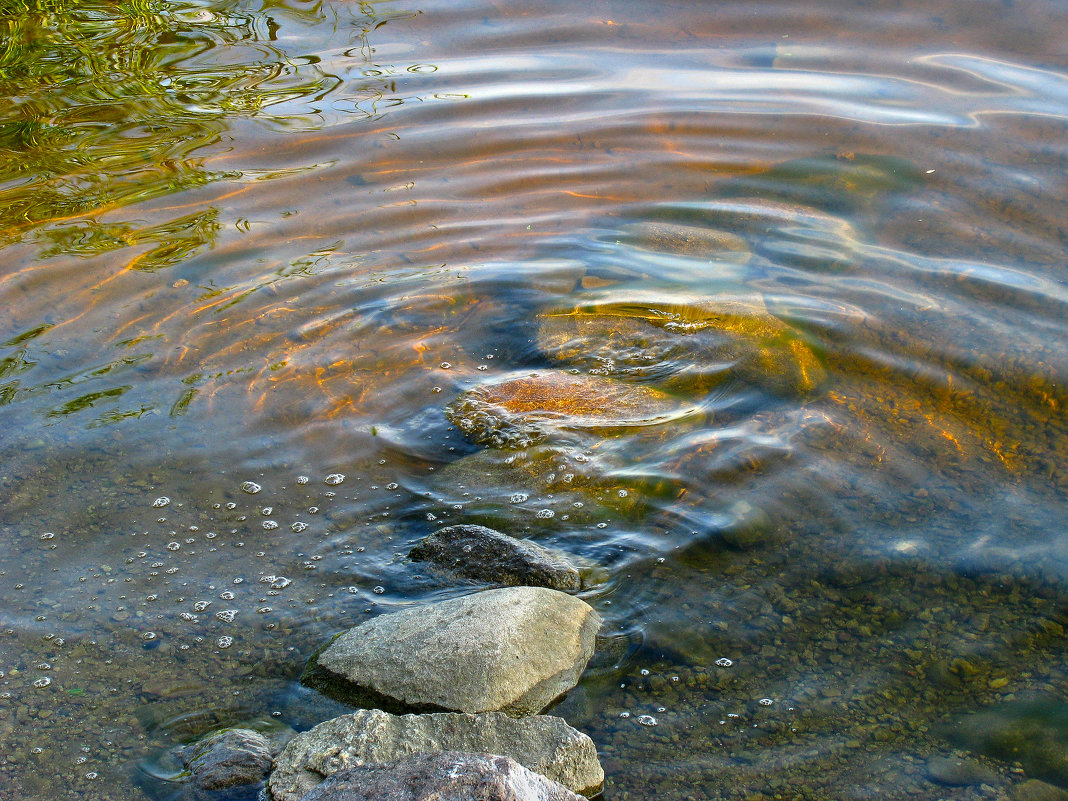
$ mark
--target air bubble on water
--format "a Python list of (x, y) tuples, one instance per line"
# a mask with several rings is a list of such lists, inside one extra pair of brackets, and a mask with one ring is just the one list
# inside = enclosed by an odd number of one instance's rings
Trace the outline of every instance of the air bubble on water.
[(740, 715), (736, 713), (728, 713), (727, 716), (728, 719), (739, 719)]
[(262, 524), (263, 530), (272, 530), (277, 529), (279, 525), (276, 521), (272, 520), (265, 520)]
[(157, 634), (152, 631), (146, 631), (141, 635), (141, 639), (147, 641), (151, 641), (157, 639)]
[(222, 508), (222, 504), (217, 502), (213, 504), (212, 505), (212, 509), (213, 509), (217, 510)]
[(88, 758), (84, 756), (79, 756), (74, 760), (74, 764), (78, 765), (85, 764), (88, 760)]
[(386, 490), (393, 490), (397, 489), (399, 485), (395, 482), (390, 483), (386, 485)]
[(39, 754), (43, 752), (43, 748), (39, 747), (35, 747), (31, 749), (31, 753), (34, 754)]
[(54, 532), (46, 532), (40, 535), (40, 540), (49, 540), (54, 538)]
[(176, 542), (177, 541), (172, 541), (167, 544), (166, 548), (170, 551), (178, 551), (181, 547), (180, 543)]
[(385, 589), (384, 587), (379, 585), (380, 586), (375, 586), (372, 591), (373, 593), (381, 595), (380, 594), (385, 594)]
[(210, 531), (205, 534), (206, 539), (213, 539), (217, 537), (217, 533), (213, 532)]
[(232, 583), (236, 585), (239, 584), (243, 583), (244, 579), (241, 577), (237, 577), (232, 580)]
[(640, 675), (645, 676), (646, 676), (650, 675), (650, 671), (647, 669), (644, 669), (644, 668), (640, 670)]
[(308, 528), (308, 526), (305, 522), (297, 521), (291, 525), (291, 530), (296, 533), (302, 532)]
[(262, 507), (260, 511), (262, 516), (266, 517), (270, 516), (273, 512), (273, 507), (268, 506), (266, 507)]
[(88, 780), (94, 780), (98, 777), (98, 773), (94, 771), (91, 771), (84, 774), (84, 778)]
[(602, 529), (606, 528), (608, 524), (604, 522), (601, 522), (596, 524), (596, 528)]
[(226, 510), (232, 510), (236, 509), (236, 503), (234, 502), (227, 502), (225, 506)]
[(226, 635), (217, 639), (216, 644), (219, 648), (223, 649), (228, 648), (233, 645), (233, 637)]
[(538, 511), (535, 515), (536, 518), (541, 519), (549, 519), (555, 517), (555, 512), (550, 509), (543, 509)]
[(449, 363), (447, 362), (443, 362), (439, 365), (441, 369), (449, 369), (453, 366)]
[(360, 589), (356, 586), (348, 586), (347, 591), (351, 594), (358, 594)]
[(513, 493), (509, 498), (509, 503), (517, 504), (525, 502), (529, 497), (528, 493), (517, 492), (519, 493)]
[(280, 576), (275, 579), (271, 582), (271, 587), (275, 589), (283, 589), (287, 587), (292, 583), (290, 579), (284, 576)]
[(189, 622), (197, 622), (199, 619), (197, 615), (189, 612), (183, 612), (179, 614), (179, 618), (184, 621)]
[(156, 521), (157, 523), (162, 524), (166, 522), (166, 518), (164, 517), (158, 517)]
[(45, 671), (51, 670), (52, 668), (51, 664), (46, 662), (37, 663), (34, 667), (38, 670)]
[(731, 659), (724, 657), (716, 660), (714, 664), (719, 667), (725, 668), (733, 666), (733, 662)]
[(757, 702), (763, 706), (770, 706), (774, 703), (772, 698), (762, 698)]
[(617, 494), (619, 498), (624, 498), (628, 497), (629, 493), (627, 489), (621, 489), (617, 491)]
[(171, 498), (163, 496), (154, 500), (152, 504), (153, 508), (161, 508), (165, 507), (171, 503)]
[(308, 513), (312, 514), (316, 514), (319, 512), (319, 508), (316, 506), (312, 506), (307, 509)]
[(629, 718), (631, 717), (631, 713), (628, 711), (624, 711), (619, 714), (619, 717), (624, 719)]
[(310, 479), (307, 475), (299, 475), (296, 480), (297, 485), (305, 485), (309, 483)]
[(651, 715), (644, 714), (638, 716), (636, 720), (641, 725), (651, 727), (658, 725), (657, 719)]
[(269, 606), (258, 607), (257, 612), (263, 614), (271, 612), (272, 608)]
[(193, 604), (193, 609), (197, 612), (202, 612), (206, 610), (212, 603), (211, 601), (198, 601)]
[(146, 601), (148, 601), (152, 602), (158, 600), (159, 595), (154, 593), (146, 596)]
[(661, 706), (661, 707), (656, 708), (658, 713), (662, 713), (666, 712), (666, 707)]
[(431, 389), (431, 393), (437, 394), (442, 392), (443, 391), (441, 387), (437, 386), (436, 386)]
[(229, 591), (225, 591), (220, 593), (218, 597), (224, 600), (232, 600), (235, 596), (233, 592)]
[[(258, 494), (262, 489), (261, 485), (251, 481), (246, 481), (241, 485), (241, 489), (248, 494)], [(228, 503), (226, 508), (230, 509), (234, 508), (235, 504)]]
[(332, 473), (327, 476), (323, 481), (328, 485), (335, 486), (341, 484), (345, 479), (344, 474), (336, 473)]
[(215, 617), (221, 621), (229, 623), (233, 622), (239, 611), (232, 609), (227, 610), (221, 610), (215, 613)]
[(476, 369), (480, 371), (484, 371), (488, 370), (488, 365), (479, 365)]
[(432, 522), (437, 520), (439, 518), (432, 513), (427, 512), (426, 517), (427, 521)]

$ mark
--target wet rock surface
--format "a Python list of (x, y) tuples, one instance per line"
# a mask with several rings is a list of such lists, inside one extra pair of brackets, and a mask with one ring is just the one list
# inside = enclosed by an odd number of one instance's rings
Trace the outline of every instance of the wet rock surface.
[(822, 364), (800, 333), (770, 313), (760, 295), (750, 293), (704, 298), (661, 292), (632, 292), (617, 290), (593, 297), (578, 306), (547, 310), (539, 316), (538, 344), (541, 351), (555, 361), (583, 368), (598, 374), (649, 381), (670, 392), (699, 395), (733, 377), (766, 389), (793, 395), (809, 393), (826, 378)]
[(998, 775), (992, 770), (976, 760), (965, 757), (950, 757), (934, 756), (927, 760), (927, 775), (933, 781), (939, 784), (954, 786), (972, 786), (996, 781)]
[(567, 594), (545, 588), (521, 587), (485, 591), (459, 598), (428, 604), (381, 616), (345, 632), (314, 657), (303, 680), (326, 693), (341, 697), (347, 692), (369, 693), (376, 707), (391, 702), (401, 708), (471, 712), (504, 711), (514, 715), (535, 714), (575, 685), (591, 656), (601, 619), (589, 605)]
[(396, 716), (377, 710), (360, 710), (322, 723), (294, 738), (279, 756), (269, 782), (270, 795), (273, 801), (298, 801), (325, 778), (352, 766), (409, 758), (413, 754), (445, 750), (504, 754), (520, 764), (577, 792), (589, 795), (599, 792), (604, 776), (593, 741), (558, 717), (536, 716), (516, 719), (502, 713), (468, 714), (446, 713)]
[(565, 555), (532, 542), (515, 538), (484, 526), (464, 524), (446, 527), (428, 536), (411, 549), (408, 556), (413, 560), (430, 562), (456, 575), (466, 578), (512, 586), (538, 586), (568, 592), (575, 592), (582, 588), (582, 580), (578, 570)]
[(601, 376), (576, 374), (559, 370), (541, 370), (515, 375), (465, 391), (446, 410), (447, 417), (472, 442), (503, 448), (521, 448), (542, 441), (556, 428), (604, 429), (655, 425), (684, 415), (693, 409), (671, 395), (651, 387), (629, 384)]
[(1036, 779), (1031, 779), (1014, 786), (1010, 792), (1010, 798), (1014, 801), (1068, 801), (1068, 790)]
[(305, 796), (304, 801), (576, 801), (583, 799), (561, 785), (524, 767), (506, 756), (449, 751), (435, 754), (420, 754), (406, 759), (348, 768), (332, 776)]
[(182, 754), (182, 760), (191, 775), (191, 783), (194, 789), (200, 791), (213, 791), (244, 785), (256, 784), (264, 780), (271, 768), (272, 762), (270, 741), (263, 735), (250, 729), (230, 729), (217, 732), (186, 748)]

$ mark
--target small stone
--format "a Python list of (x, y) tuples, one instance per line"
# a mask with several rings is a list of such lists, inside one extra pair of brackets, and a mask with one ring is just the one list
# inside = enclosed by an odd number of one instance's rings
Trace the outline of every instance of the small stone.
[(541, 587), (514, 587), (483, 592), (386, 614), (348, 630), (313, 657), (302, 680), (328, 695), (360, 705), (400, 710), (481, 712), (502, 711), (518, 716), (537, 713), (576, 684), (592, 654), (601, 619), (589, 605), (567, 594)]
[(605, 777), (593, 741), (560, 718), (551, 716), (511, 717), (502, 713), (470, 714), (444, 713), (398, 716), (375, 710), (364, 709), (329, 720), (293, 738), (277, 758), (269, 783), (270, 796), (275, 801), (299, 801), (325, 778), (348, 767), (407, 758), (416, 753), (443, 751), (463, 751), (506, 755), (525, 767), (586, 796), (599, 793)]
[(432, 562), (462, 577), (512, 586), (539, 586), (567, 592), (575, 592), (581, 589), (581, 578), (578, 571), (563, 554), (529, 541), (517, 539), (480, 525), (454, 525), (442, 529), (425, 538), (410, 551), (409, 557), (415, 560)]
[(430, 801), (440, 799), (451, 801), (583, 801), (583, 797), (573, 793), (563, 786), (525, 768), (506, 756), (457, 752), (440, 752), (435, 754), (419, 754), (405, 759), (348, 768), (334, 775), (307, 794), (303, 801)]
[(263, 735), (250, 729), (230, 729), (213, 733), (185, 749), (182, 754), (182, 761), (191, 775), (192, 783), (197, 790), (211, 791), (242, 785), (259, 783), (264, 780), (271, 768), (272, 761), (270, 741)]

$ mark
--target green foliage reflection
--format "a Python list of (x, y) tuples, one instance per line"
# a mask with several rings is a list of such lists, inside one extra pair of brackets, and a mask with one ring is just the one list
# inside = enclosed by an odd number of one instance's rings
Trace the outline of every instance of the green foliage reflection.
[[(239, 2), (213, 4), (213, 8), (152, 0), (0, 0), (0, 92), (9, 101), (0, 111), (0, 246), (30, 237), (45, 244), (45, 256), (67, 253), (84, 256), (147, 241), (155, 241), (154, 258), (140, 259), (147, 270), (168, 265), (211, 242), (217, 226), (208, 214), (143, 231), (128, 223), (108, 226), (82, 221), (70, 228), (70, 218), (99, 214), (239, 174), (205, 169), (203, 149), (218, 142), (234, 116), (266, 116), (271, 105), (328, 91), (337, 81), (311, 64), (296, 65), (269, 42), (279, 27), (261, 11), (244, 9)], [(178, 227), (185, 242), (174, 249), (162, 245), (171, 239), (167, 227)], [(318, 4), (301, 4), (305, 9), (286, 14), (321, 16)]]

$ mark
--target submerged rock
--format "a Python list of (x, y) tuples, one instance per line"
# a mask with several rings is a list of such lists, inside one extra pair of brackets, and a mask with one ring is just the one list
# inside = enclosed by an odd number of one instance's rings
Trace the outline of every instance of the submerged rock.
[(556, 782), (529, 770), (506, 756), (451, 751), (434, 754), (420, 754), (406, 759), (348, 768), (332, 776), (306, 795), (303, 801), (576, 801), (583, 799)]
[(584, 795), (594, 795), (600, 791), (604, 778), (593, 741), (558, 717), (536, 716), (517, 719), (502, 713), (469, 714), (447, 713), (396, 716), (377, 710), (361, 710), (322, 723), (294, 738), (279, 756), (268, 786), (272, 801), (299, 801), (325, 778), (350, 767), (408, 758), (415, 754), (442, 751), (469, 751), (506, 755), (527, 768)]
[(587, 603), (566, 594), (546, 588), (519, 587), (484, 591), (459, 598), (418, 606), (379, 617), (346, 631), (315, 656), (302, 680), (331, 696), (358, 703), (395, 709), (448, 710), (467, 712), (504, 711), (514, 715), (535, 714), (574, 686), (592, 655), (601, 618)]
[(539, 315), (538, 346), (543, 353), (559, 362), (578, 366), (603, 375), (655, 381), (657, 386), (671, 392), (700, 394), (733, 377), (770, 391), (797, 394), (809, 393), (825, 379), (824, 367), (799, 332), (769, 313), (760, 295), (738, 295), (702, 298), (671, 293), (614, 291), (581, 305), (550, 310)]
[(600, 376), (580, 375), (558, 370), (544, 370), (515, 375), (465, 391), (446, 410), (447, 418), (474, 442), (502, 448), (522, 448), (543, 440), (554, 428), (607, 429), (656, 425), (682, 416), (694, 409), (666, 393), (649, 387), (629, 384)]
[(264, 780), (271, 768), (272, 761), (270, 741), (263, 734), (249, 729), (228, 729), (211, 734), (183, 750), (181, 758), (190, 774), (193, 788), (200, 791), (211, 791), (249, 784), (256, 784)]
[(582, 582), (578, 569), (570, 563), (565, 555), (529, 541), (517, 539), (481, 525), (454, 525), (442, 529), (428, 536), (411, 549), (408, 557), (420, 561), (429, 561), (462, 577), (512, 586), (539, 586), (567, 592), (575, 592), (581, 589)]
[(1036, 779), (1030, 779), (1012, 787), (1010, 794), (1012, 801), (1068, 801), (1068, 791), (1061, 788)]

